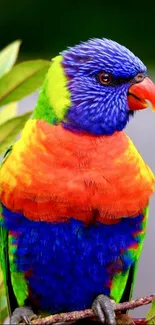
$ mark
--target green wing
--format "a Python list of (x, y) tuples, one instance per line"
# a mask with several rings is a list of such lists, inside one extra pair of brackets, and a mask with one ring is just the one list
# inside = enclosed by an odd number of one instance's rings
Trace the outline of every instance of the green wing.
[(125, 289), (122, 299), (122, 303), (124, 301), (129, 301), (132, 297), (135, 284), (138, 267), (138, 264), (140, 256), (142, 251), (144, 240), (146, 230), (147, 226), (148, 217), (149, 213), (149, 206), (148, 206), (144, 209), (145, 221), (143, 221), (143, 225), (142, 225), (144, 232), (143, 237), (140, 244), (138, 249), (137, 256), (136, 260), (132, 267), (130, 269), (129, 273), (128, 278)]
[[(136, 277), (137, 274), (138, 264), (142, 249), (144, 241), (145, 234), (147, 225), (149, 211), (149, 207), (147, 206), (144, 211), (145, 219), (143, 222), (142, 227), (144, 231), (140, 236), (141, 236), (141, 240), (137, 251), (136, 254), (136, 258), (134, 263), (130, 268), (126, 274), (116, 277), (114, 291), (115, 289), (117, 292), (117, 288), (119, 288), (119, 292), (114, 294), (118, 296), (118, 302), (123, 302), (131, 300), (133, 293)], [(125, 284), (125, 289), (123, 289), (123, 296), (120, 292), (120, 287), (124, 288), (124, 286)], [(119, 295), (121, 295), (121, 299), (120, 300)]]
[(130, 268), (125, 272), (119, 273), (114, 276), (111, 290), (110, 294), (113, 299), (118, 303), (119, 302), (123, 302), (128, 301), (131, 299), (133, 292), (135, 281), (136, 280), (137, 268), (138, 263), (141, 253), (143, 245), (145, 235), (146, 231), (148, 216), (149, 209), (148, 206), (144, 209), (144, 214), (145, 216), (144, 220), (142, 224), (142, 232), (139, 234), (137, 234), (137, 237), (140, 237), (138, 248), (136, 250), (132, 249), (128, 251), (127, 250), (127, 254), (134, 254), (134, 259), (135, 261)]
[(10, 308), (8, 292), (8, 288), (7, 283), (8, 283), (7, 278), (7, 238), (7, 232), (1, 224), (0, 227), (0, 241), (1, 245), (0, 250), (0, 323), (2, 324), (6, 318), (10, 315)]
[[(14, 298), (13, 296), (13, 292), (10, 279), (8, 260), (8, 231), (3, 227), (2, 208), (1, 203), (0, 206), (0, 324), (3, 324), (4, 320), (9, 316), (11, 312), (10, 301), (13, 302)], [(4, 156), (2, 163), (2, 165), (9, 155), (12, 149), (12, 145), (7, 151)]]

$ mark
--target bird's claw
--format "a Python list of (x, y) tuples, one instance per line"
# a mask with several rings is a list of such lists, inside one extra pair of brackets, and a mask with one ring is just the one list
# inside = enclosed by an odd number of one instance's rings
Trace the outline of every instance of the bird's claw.
[(108, 297), (102, 294), (98, 296), (97, 297), (93, 303), (92, 308), (95, 314), (99, 319), (102, 323), (110, 325), (116, 325), (115, 315), (114, 308), (115, 302)]
[(37, 318), (37, 315), (35, 314), (34, 313), (30, 307), (19, 307), (15, 309), (11, 316), (10, 320), (10, 324), (13, 325), (17, 325), (24, 321), (26, 324), (30, 324), (30, 323), (33, 319)]

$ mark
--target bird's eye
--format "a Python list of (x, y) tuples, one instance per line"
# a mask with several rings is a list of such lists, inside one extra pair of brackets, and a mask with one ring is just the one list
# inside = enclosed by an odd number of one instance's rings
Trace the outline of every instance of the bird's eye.
[(111, 80), (112, 82), (112, 77), (107, 73), (105, 72), (103, 72), (99, 74), (99, 81), (102, 85), (106, 85), (110, 84)]
[(135, 80), (137, 83), (143, 81), (143, 80), (146, 76), (146, 75), (142, 73), (138, 73), (135, 77)]

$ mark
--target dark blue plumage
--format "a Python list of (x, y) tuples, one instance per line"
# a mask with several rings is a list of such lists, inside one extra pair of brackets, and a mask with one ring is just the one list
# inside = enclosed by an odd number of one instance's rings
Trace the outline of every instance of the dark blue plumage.
[[(110, 135), (117, 131), (123, 130), (129, 120), (130, 114), (127, 99), (127, 94), (133, 78), (139, 73), (146, 73), (146, 68), (142, 61), (126, 48), (113, 41), (105, 39), (93, 39), (86, 42), (82, 43), (61, 53), (63, 56), (63, 64), (64, 70), (68, 78), (68, 85), (71, 95), (72, 106), (70, 108), (66, 116), (67, 122), (63, 123), (64, 126), (69, 129), (86, 131), (95, 135)], [(110, 74), (111, 74), (114, 81), (113, 85), (101, 85), (98, 81), (98, 74), (103, 71)]]
[(104, 225), (100, 223), (87, 226), (83, 222), (73, 219), (63, 223), (54, 223), (34, 222), (29, 220), (18, 213), (14, 213), (3, 207), (3, 215), (5, 219), (5, 227), (15, 234), (13, 244), (17, 246), (16, 255), (14, 262), (17, 266), (18, 271), (24, 272), (27, 280), (30, 294), (29, 299), (33, 307), (42, 309), (51, 313), (89, 308), (97, 295), (103, 293), (109, 296), (112, 282), (112, 277), (117, 273), (127, 271), (129, 267), (133, 264), (134, 259), (129, 249), (141, 241), (138, 234), (142, 229), (142, 225), (143, 215), (133, 218), (124, 218), (118, 224), (112, 225)]

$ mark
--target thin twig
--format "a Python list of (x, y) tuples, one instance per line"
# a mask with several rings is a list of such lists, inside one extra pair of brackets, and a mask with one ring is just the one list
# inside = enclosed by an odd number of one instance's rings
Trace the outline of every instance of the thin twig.
[(145, 319), (146, 318), (133, 318), (133, 321), (135, 325), (147, 325), (147, 323)]
[[(62, 323), (76, 321), (80, 319), (89, 318), (93, 318), (94, 316), (92, 309), (85, 309), (87, 310), (79, 311), (75, 311), (66, 313), (62, 313), (48, 316), (44, 318), (39, 318), (32, 321), (31, 320), (31, 324), (45, 325), (57, 323), (62, 322)], [(150, 303), (155, 299), (155, 294), (152, 294), (152, 295), (137, 299), (129, 301), (130, 302), (119, 303), (115, 305), (114, 310), (117, 311), (124, 311), (134, 309), (134, 308), (149, 304)]]
[(116, 304), (115, 311), (122, 311), (134, 309), (137, 307), (138, 307), (149, 304), (150, 303), (155, 299), (155, 294), (151, 294), (153, 295), (142, 297), (144, 298), (140, 298), (133, 300), (132, 300), (128, 302), (120, 303)]

